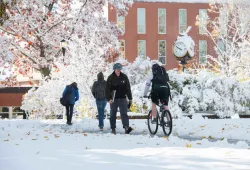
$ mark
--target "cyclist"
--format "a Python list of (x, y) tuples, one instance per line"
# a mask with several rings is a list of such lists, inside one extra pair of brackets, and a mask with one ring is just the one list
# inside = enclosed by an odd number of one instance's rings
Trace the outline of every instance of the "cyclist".
[(151, 123), (154, 124), (155, 124), (157, 120), (156, 105), (159, 105), (159, 99), (164, 106), (167, 111), (168, 109), (168, 103), (170, 95), (170, 87), (168, 83), (169, 79), (168, 75), (166, 72), (165, 68), (161, 66), (158, 64), (153, 64), (152, 67), (152, 73), (147, 79), (144, 90), (144, 97), (146, 97), (152, 82), (151, 94), (150, 92), (150, 94), (152, 102), (152, 119)]

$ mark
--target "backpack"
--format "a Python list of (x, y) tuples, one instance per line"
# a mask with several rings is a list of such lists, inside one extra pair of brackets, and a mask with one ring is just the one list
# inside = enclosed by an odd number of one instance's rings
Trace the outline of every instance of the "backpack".
[(152, 72), (153, 70), (153, 77), (152, 81), (153, 87), (157, 84), (158, 85), (167, 85), (168, 80), (169, 82), (169, 77), (167, 73), (166, 72), (165, 68), (161, 66), (157, 65), (153, 68)]
[(65, 97), (61, 97), (60, 99), (60, 103), (64, 106), (66, 106), (68, 103), (68, 99), (73, 95), (73, 91), (71, 87), (72, 86), (67, 86), (66, 88), (67, 92), (66, 90), (66, 96)]
[(98, 100), (104, 100), (105, 98), (105, 90), (106, 82), (104, 81), (97, 81), (96, 83), (95, 81), (94, 90), (94, 97)]

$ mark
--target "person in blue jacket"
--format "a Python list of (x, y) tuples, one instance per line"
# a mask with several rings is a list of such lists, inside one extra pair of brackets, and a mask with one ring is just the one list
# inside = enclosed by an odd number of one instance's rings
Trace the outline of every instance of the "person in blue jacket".
[(71, 120), (72, 122), (73, 111), (74, 105), (77, 100), (79, 100), (79, 94), (77, 86), (77, 84), (78, 83), (74, 82), (71, 84), (66, 86), (66, 88), (65, 88), (63, 93), (63, 97), (66, 101), (66, 105), (65, 106), (66, 108), (67, 122), (68, 125), (72, 125), (72, 124)]

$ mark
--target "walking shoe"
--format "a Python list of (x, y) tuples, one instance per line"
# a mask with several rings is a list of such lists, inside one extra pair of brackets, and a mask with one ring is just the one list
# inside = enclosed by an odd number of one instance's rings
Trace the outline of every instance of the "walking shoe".
[(111, 133), (115, 135), (116, 135), (116, 129), (112, 129), (112, 132)]
[(103, 127), (100, 127), (100, 131), (103, 131), (104, 130)]
[(153, 118), (151, 121), (151, 124), (156, 124), (157, 122), (157, 118)]
[(125, 134), (129, 134), (133, 129), (130, 127), (126, 127), (125, 130)]

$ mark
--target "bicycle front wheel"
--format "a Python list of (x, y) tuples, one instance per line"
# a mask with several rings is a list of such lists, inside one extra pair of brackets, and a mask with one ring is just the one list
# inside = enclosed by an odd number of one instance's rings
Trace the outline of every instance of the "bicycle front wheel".
[(171, 113), (167, 110), (165, 110), (162, 115), (161, 118), (163, 131), (166, 136), (169, 136), (171, 134), (172, 130), (172, 118)]
[(159, 117), (157, 113), (156, 121), (152, 121), (152, 110), (150, 110), (148, 116), (147, 121), (148, 125), (148, 129), (150, 133), (150, 134), (155, 135), (157, 133), (158, 127), (158, 122), (159, 124), (158, 119)]

